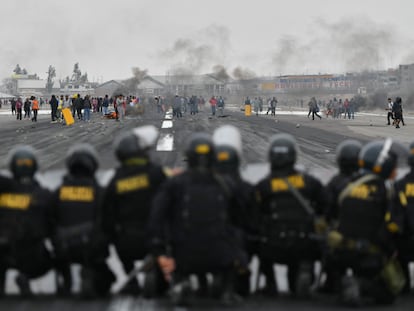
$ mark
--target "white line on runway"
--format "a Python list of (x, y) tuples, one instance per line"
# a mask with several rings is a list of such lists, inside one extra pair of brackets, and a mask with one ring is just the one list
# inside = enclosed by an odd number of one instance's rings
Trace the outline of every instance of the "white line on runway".
[(164, 120), (162, 124), (161, 128), (172, 128), (173, 126), (173, 121)]
[[(161, 133), (159, 138), (157, 142), (156, 150), (159, 151), (171, 151), (173, 150), (174, 142), (174, 138), (172, 134), (173, 133)], [(166, 112), (165, 117), (165, 119), (162, 124), (161, 128), (164, 129), (170, 129), (173, 127), (173, 123), (172, 119), (173, 117), (172, 113), (172, 109), (170, 109)]]
[(159, 151), (172, 151), (173, 149), (174, 138), (172, 134), (171, 133), (167, 133), (165, 134), (160, 134), (160, 136), (158, 140), (156, 150)]

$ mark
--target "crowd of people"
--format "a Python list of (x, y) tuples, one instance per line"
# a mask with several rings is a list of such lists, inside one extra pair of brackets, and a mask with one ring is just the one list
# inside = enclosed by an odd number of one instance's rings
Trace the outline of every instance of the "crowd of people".
[[(293, 135), (282, 133), (272, 136), (267, 153), (271, 172), (254, 185), (241, 179), (239, 168), (242, 157), (242, 142), (239, 130), (227, 124), (216, 129), (213, 134), (195, 133), (189, 137), (185, 150), (188, 166), (181, 171), (167, 170), (152, 161), (149, 153), (158, 138), (158, 130), (150, 125), (138, 127), (122, 134), (115, 143), (114, 152), (119, 162), (109, 183), (101, 187), (96, 177), (100, 157), (90, 144), (78, 144), (69, 149), (65, 162), (67, 170), (58, 188), (50, 192), (36, 180), (38, 163), (35, 150), (27, 145), (15, 147), (9, 154), (9, 167), (12, 177), (0, 176), (0, 294), (5, 295), (5, 282), (7, 269), (17, 269), (16, 283), (22, 295), (33, 296), (29, 282), (54, 269), (56, 277), (56, 295), (74, 296), (71, 264), (81, 264), (81, 297), (107, 297), (118, 277), (107, 263), (110, 245), (114, 246), (128, 278), (115, 293), (153, 298), (167, 295), (175, 305), (188, 305), (197, 296), (215, 298), (225, 305), (238, 305), (254, 293), (276, 298), (279, 293), (273, 264), (286, 264), (288, 289), (292, 296), (303, 299), (310, 299), (315, 291), (338, 296), (344, 304), (357, 306), (367, 302), (391, 304), (400, 293), (411, 291), (408, 264), (414, 257), (414, 144), (410, 144), (411, 152), (408, 161), (413, 170), (396, 182), (397, 156), (391, 139), (373, 141), (364, 145), (355, 140), (345, 140), (338, 146), (336, 154), (339, 171), (326, 186), (317, 178), (296, 168), (298, 146)], [(249, 263), (255, 256), (260, 262), (256, 277), (265, 279), (265, 286), (251, 284)], [(315, 274), (315, 262), (323, 263), (319, 276)], [(139, 269), (134, 269), (136, 260), (144, 262)], [(137, 280), (137, 274), (144, 274), (144, 282)], [(197, 279), (196, 286), (190, 280), (190, 276)]]

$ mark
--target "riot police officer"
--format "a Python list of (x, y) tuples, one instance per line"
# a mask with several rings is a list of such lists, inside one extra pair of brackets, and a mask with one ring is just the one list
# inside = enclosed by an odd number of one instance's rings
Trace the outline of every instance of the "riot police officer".
[(401, 178), (395, 182), (395, 192), (399, 197), (403, 196), (406, 200), (406, 203), (401, 211), (401, 222), (403, 225), (403, 232), (397, 242), (399, 258), (407, 280), (403, 292), (408, 293), (411, 289), (410, 285), (411, 281), (409, 270), (409, 262), (414, 261), (414, 188), (414, 141), (409, 145), (410, 153), (408, 157), (408, 164), (410, 167), (410, 171)]
[(293, 136), (285, 133), (275, 134), (271, 139), (268, 155), (272, 171), (255, 186), (255, 190), (258, 206), (258, 213), (260, 217), (261, 241), (259, 249), (260, 269), (266, 277), (266, 286), (263, 293), (273, 296), (277, 294), (277, 287), (274, 276), (273, 263), (287, 264), (288, 270), (288, 283), (290, 292), (301, 298), (308, 298), (311, 293), (311, 288), (314, 278), (313, 271), (314, 261), (320, 258), (319, 240), (315, 238), (315, 227), (317, 218), (321, 217), (326, 207), (326, 198), (323, 186), (319, 180), (305, 173), (298, 170), (294, 167), (297, 156), (297, 145)]
[[(326, 186), (327, 194), (330, 198), (328, 208), (326, 212), (326, 220), (331, 226), (335, 227), (338, 216), (338, 205), (337, 203), (339, 194), (349, 182), (353, 175), (357, 173), (359, 169), (358, 162), (358, 158), (362, 145), (359, 141), (352, 139), (346, 139), (339, 144), (336, 149), (336, 160), (339, 170), (337, 174), (332, 177)], [(344, 273), (344, 271), (340, 272), (330, 267), (327, 262), (323, 261), (324, 266), (323, 268), (326, 273), (326, 279), (323, 285), (320, 289), (321, 292), (332, 293), (336, 290), (336, 284), (340, 284), (333, 278), (338, 277)]]
[(11, 253), (10, 255), (11, 248), (12, 228), (10, 220), (11, 216), (10, 210), (7, 204), (3, 203), (8, 195), (8, 193), (11, 188), (11, 178), (6, 176), (0, 175), (0, 296), (4, 295), (5, 291), (5, 281), (7, 269), (11, 266)]
[[(133, 271), (135, 260), (142, 260), (149, 254), (148, 245), (147, 226), (153, 198), (156, 192), (167, 177), (162, 167), (151, 161), (149, 152), (154, 145), (158, 136), (158, 130), (152, 125), (137, 128), (122, 135), (115, 146), (115, 153), (121, 165), (116, 170), (105, 191), (104, 208), (103, 218), (105, 230), (115, 245), (117, 253), (126, 271)], [(156, 274), (156, 280), (158, 285), (150, 284), (150, 279), (153, 275), (147, 274), (143, 295), (148, 296), (155, 294), (152, 290), (161, 290), (163, 286), (163, 279), (161, 273), (156, 271), (150, 271)], [(141, 291), (135, 277), (123, 288), (122, 292), (128, 294), (137, 294)], [(157, 285), (158, 289), (150, 288)]]
[(55, 197), (51, 212), (52, 230), (52, 241), (56, 258), (56, 269), (59, 276), (57, 280), (58, 292), (64, 294), (72, 294), (71, 264), (76, 263), (81, 264), (81, 296), (92, 297), (98, 295), (102, 296), (108, 293), (111, 285), (115, 278), (105, 262), (109, 254), (107, 238), (103, 235), (102, 224), (102, 210), (101, 202), (102, 190), (95, 177), (98, 166), (98, 159), (95, 149), (87, 144), (76, 144), (69, 151), (66, 159), (67, 173), (63, 178), (63, 182), (54, 193)]
[(220, 296), (222, 302), (226, 304), (232, 304), (240, 302), (240, 297), (234, 293), (234, 282), (235, 269), (241, 266), (245, 267), (247, 263), (246, 257), (242, 247), (236, 224), (240, 224), (240, 208), (237, 204), (234, 194), (223, 179), (214, 174), (212, 168), (214, 160), (214, 148), (211, 137), (204, 133), (194, 133), (190, 138), (186, 147), (185, 152), (188, 162), (188, 169), (181, 174), (173, 177), (165, 182), (154, 199), (150, 220), (150, 226), (152, 250), (164, 272), (166, 278), (172, 281), (171, 295), (174, 303), (180, 305), (188, 303), (189, 296), (191, 289), (188, 277), (192, 274), (212, 273), (215, 280), (221, 280), (222, 290), (217, 292)]
[[(237, 195), (238, 204), (243, 207), (239, 211), (242, 222), (242, 229), (240, 233), (250, 261), (257, 252), (257, 221), (254, 217), (254, 207), (253, 185), (242, 179), (240, 172), (240, 167), (242, 159), (242, 141), (240, 133), (238, 129), (231, 125), (223, 125), (215, 130), (212, 137), (215, 149), (215, 161), (214, 165), (216, 172), (225, 178), (227, 182)], [(236, 288), (237, 292), (243, 296), (247, 296), (250, 292), (250, 271), (241, 269), (237, 275)]]
[(359, 157), (360, 173), (350, 180), (338, 197), (338, 218), (336, 230), (329, 233), (328, 240), (330, 251), (328, 258), (330, 265), (336, 267), (340, 272), (351, 268), (354, 276), (344, 275), (340, 285), (341, 294), (340, 298), (345, 304), (358, 305), (362, 303), (362, 298), (371, 298), (380, 303), (392, 303), (399, 289), (391, 288), (390, 284), (396, 284), (388, 278), (380, 276), (385, 264), (394, 255), (395, 247), (393, 240), (393, 234), (399, 231), (399, 227), (390, 212), (396, 209), (391, 206), (392, 201), (386, 187), (386, 180), (395, 178), (396, 172), (397, 156), (393, 151), (391, 147), (393, 143), (391, 139), (383, 141), (374, 141), (369, 143), (362, 148)]
[[(52, 263), (50, 254), (45, 245), (45, 240), (48, 234), (47, 209), (51, 196), (50, 192), (42, 187), (35, 178), (35, 174), (38, 168), (38, 162), (33, 147), (21, 145), (12, 149), (9, 153), (9, 168), (12, 174), (13, 179), (8, 188), (8, 191), (1, 194), (0, 207), (2, 233), (8, 233), (5, 235), (1, 234), (2, 241), (9, 245), (9, 253), (4, 257), (9, 260), (9, 267), (19, 270), (18, 271), (16, 282), (22, 295), (32, 295), (29, 280), (43, 276), (46, 272), (52, 268)], [(6, 245), (2, 244), (2, 248)]]
[(336, 160), (339, 170), (339, 172), (331, 178), (326, 187), (328, 193), (330, 197), (330, 204), (327, 213), (327, 221), (334, 221), (337, 217), (337, 202), (338, 196), (341, 191), (348, 182), (351, 177), (359, 170), (358, 162), (358, 158), (362, 145), (359, 141), (352, 139), (346, 139), (337, 146), (336, 151)]

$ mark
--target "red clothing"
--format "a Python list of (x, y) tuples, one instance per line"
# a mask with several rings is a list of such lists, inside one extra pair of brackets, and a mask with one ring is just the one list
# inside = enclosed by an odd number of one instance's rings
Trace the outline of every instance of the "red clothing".
[(212, 97), (209, 101), (211, 106), (216, 106), (217, 104), (217, 99), (213, 98)]

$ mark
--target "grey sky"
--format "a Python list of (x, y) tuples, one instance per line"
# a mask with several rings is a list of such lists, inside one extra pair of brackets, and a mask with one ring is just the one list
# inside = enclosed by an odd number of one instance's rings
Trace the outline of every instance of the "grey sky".
[(56, 68), (58, 79), (71, 75), (74, 63), (78, 62), (83, 73), (87, 72), (90, 80), (102, 80), (126, 78), (131, 77), (131, 67), (138, 67), (152, 75), (179, 72), (207, 73), (212, 71), (214, 66), (221, 65), (231, 76), (234, 70), (262, 75), (316, 73), (332, 73), (366, 69), (385, 69), (414, 61), (414, 19), (412, 14), (414, 2), (410, 0), (342, 0), (260, 0), (250, 1), (228, 0), (71, 0), (1, 0), (0, 9), (0, 79), (9, 76), (17, 63), (23, 68), (44, 78), (49, 64)]

